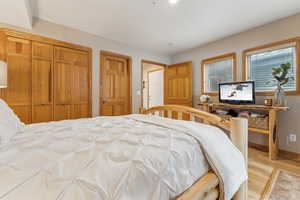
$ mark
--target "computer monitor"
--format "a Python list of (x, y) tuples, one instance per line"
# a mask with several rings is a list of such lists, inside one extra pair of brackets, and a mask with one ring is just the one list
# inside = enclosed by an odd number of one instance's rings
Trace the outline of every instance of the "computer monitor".
[(236, 82), (220, 83), (219, 86), (219, 100), (221, 103), (238, 104), (255, 104), (255, 85), (254, 81), (247, 81), (243, 82)]

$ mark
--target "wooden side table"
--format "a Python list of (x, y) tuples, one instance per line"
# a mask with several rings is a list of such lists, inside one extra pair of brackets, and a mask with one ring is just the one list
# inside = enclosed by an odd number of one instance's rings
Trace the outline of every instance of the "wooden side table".
[(231, 104), (215, 103), (200, 103), (197, 105), (202, 106), (202, 109), (208, 112), (212, 113), (215, 108), (231, 109), (248, 110), (254, 110), (268, 112), (269, 118), (268, 125), (268, 129), (262, 129), (258, 127), (250, 127), (247, 129), (251, 132), (253, 132), (261, 134), (268, 135), (269, 145), (269, 157), (272, 161), (273, 160), (277, 159), (278, 151), (278, 113), (281, 111), (288, 111), (289, 107), (268, 106), (262, 105), (235, 105)]

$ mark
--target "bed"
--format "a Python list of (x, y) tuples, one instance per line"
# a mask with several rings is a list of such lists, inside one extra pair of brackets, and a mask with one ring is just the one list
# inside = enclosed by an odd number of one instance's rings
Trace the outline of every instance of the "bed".
[[(208, 113), (182, 106), (167, 105), (144, 110), (142, 115), (133, 115), (114, 117), (99, 117), (88, 119), (71, 120), (36, 124), (17, 127), (20, 132), (10, 137), (9, 141), (0, 146), (0, 199), (9, 200), (54, 200), (100, 200), (104, 199), (125, 200), (129, 199), (136, 200), (154, 200), (167, 199), (186, 200), (201, 199), (205, 200), (230, 199), (245, 200), (247, 196), (247, 173), (246, 169), (247, 153), (247, 120), (241, 119), (234, 119), (228, 122)], [(17, 124), (16, 117), (9, 120), (13, 123), (9, 129), (5, 129), (5, 119), (0, 117), (0, 135), (8, 135), (9, 130)], [(216, 126), (230, 131), (233, 145), (224, 133)], [(190, 122), (181, 120), (185, 115), (192, 121), (206, 120), (203, 123)], [(172, 118), (176, 116), (177, 120), (167, 119), (166, 117)]]
[[(142, 110), (142, 113), (163, 116), (161, 117), (176, 118), (182, 121), (184, 114), (188, 116), (191, 121), (209, 124), (215, 126), (222, 128), (224, 130), (229, 132), (229, 136), (232, 142), (239, 150), (242, 154), (244, 158), (244, 164), (246, 171), (248, 164), (248, 122), (246, 119), (238, 118), (231, 118), (231, 121), (227, 121), (217, 116), (207, 112), (202, 111), (192, 108), (184, 106), (172, 105), (167, 105), (163, 106), (160, 106), (146, 110)], [(180, 195), (176, 200), (211, 200), (222, 199), (226, 198), (221, 194), (224, 192), (221, 186), (222, 182), (222, 178), (217, 174), (213, 171), (210, 171), (196, 182), (187, 190)], [(235, 194), (231, 199), (238, 200), (248, 200), (248, 182), (244, 181), (239, 188)]]

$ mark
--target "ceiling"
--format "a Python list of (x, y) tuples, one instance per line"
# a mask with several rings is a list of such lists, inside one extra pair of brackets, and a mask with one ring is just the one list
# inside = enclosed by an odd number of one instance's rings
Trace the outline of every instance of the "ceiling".
[[(175, 5), (170, 5), (169, 0), (21, 0), (25, 2), (30, 1), (33, 15), (38, 18), (84, 31), (109, 39), (147, 50), (163, 54), (170, 55), (187, 50), (224, 37), (292, 15), (300, 12), (300, 0), (195, 0), (181, 0)], [(21, 1), (19, 0), (3, 0), (0, 2), (7, 1)]]
[(0, 0), (0, 22), (9, 24), (17, 26), (24, 28), (31, 29), (32, 27), (32, 15), (31, 4), (30, 0)]

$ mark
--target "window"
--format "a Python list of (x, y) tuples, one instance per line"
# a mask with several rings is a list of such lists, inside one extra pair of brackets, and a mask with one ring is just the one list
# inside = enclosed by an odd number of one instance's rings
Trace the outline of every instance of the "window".
[(258, 47), (251, 50), (247, 50), (244, 52), (245, 62), (244, 64), (245, 68), (244, 70), (245, 72), (244, 76), (245, 80), (255, 80), (255, 88), (257, 93), (263, 95), (271, 95), (276, 87), (272, 81), (276, 80), (272, 77), (272, 68), (278, 67), (282, 64), (291, 63), (291, 69), (289, 70), (288, 77), (290, 77), (288, 84), (284, 85), (283, 87), (288, 94), (292, 94), (298, 91), (297, 80), (298, 79), (297, 74), (297, 40), (289, 40), (261, 47)]
[(234, 53), (230, 53), (232, 54), (228, 54), (203, 60), (202, 63), (202, 69), (201, 73), (202, 81), (201, 88), (202, 86), (202, 94), (217, 95), (218, 91), (219, 83), (226, 82), (235, 81), (236, 79), (236, 54)]

